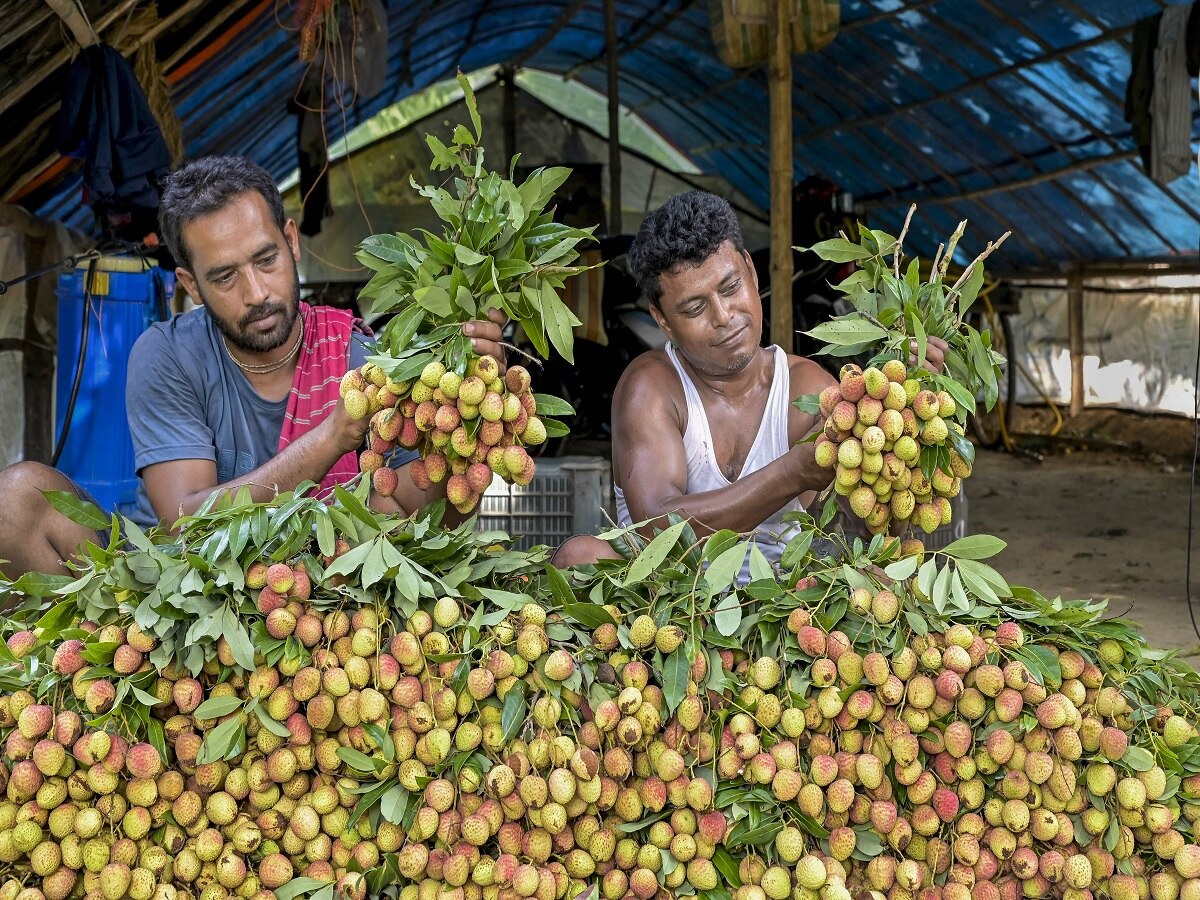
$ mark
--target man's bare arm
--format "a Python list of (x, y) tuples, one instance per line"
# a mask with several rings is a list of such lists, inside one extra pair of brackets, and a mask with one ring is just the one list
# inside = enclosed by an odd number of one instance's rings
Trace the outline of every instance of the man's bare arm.
[(369, 422), (350, 420), (340, 399), (335, 412), (315, 428), (300, 437), (268, 462), (244, 476), (222, 484), (218, 483), (215, 462), (201, 459), (182, 459), (146, 466), (142, 475), (152, 507), (161, 521), (172, 525), (179, 517), (192, 514), (217, 490), (234, 491), (247, 486), (256, 502), (267, 502), (279, 492), (289, 491), (305, 481), (320, 482), (340, 457), (360, 448)]
[(726, 487), (690, 495), (686, 494), (687, 464), (678, 414), (671, 399), (664, 392), (651, 364), (632, 367), (614, 397), (614, 445), (619, 479), (632, 520), (659, 519), (672, 512), (691, 519), (698, 533), (705, 534), (725, 528), (741, 532), (751, 531), (803, 491), (825, 487), (831, 475), (816, 465), (811, 443), (793, 447), (788, 454)]

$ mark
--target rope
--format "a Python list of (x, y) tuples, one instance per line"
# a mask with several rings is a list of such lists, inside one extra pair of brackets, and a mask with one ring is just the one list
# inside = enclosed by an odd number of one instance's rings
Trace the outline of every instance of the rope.
[(182, 128), (171, 99), (171, 89), (157, 56), (157, 50), (153, 41), (140, 42), (140, 38), (154, 28), (160, 22), (153, 5), (149, 5), (128, 20), (115, 45), (117, 49), (130, 56), (136, 78), (146, 94), (148, 103), (162, 133), (174, 164), (182, 158), (184, 150)]

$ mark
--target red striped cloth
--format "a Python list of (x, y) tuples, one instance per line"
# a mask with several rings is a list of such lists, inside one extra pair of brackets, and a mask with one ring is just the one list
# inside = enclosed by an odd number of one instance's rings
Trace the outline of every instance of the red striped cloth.
[[(319, 425), (334, 409), (340, 398), (340, 381), (348, 369), (351, 341), (358, 322), (350, 312), (324, 306), (314, 307), (301, 302), (300, 309), (304, 324), (304, 340), (298, 358), (280, 437), (279, 448), (280, 453), (292, 442)], [(321, 482), (320, 491), (329, 491), (337, 484), (345, 484), (359, 473), (357, 453), (352, 452), (340, 457)]]

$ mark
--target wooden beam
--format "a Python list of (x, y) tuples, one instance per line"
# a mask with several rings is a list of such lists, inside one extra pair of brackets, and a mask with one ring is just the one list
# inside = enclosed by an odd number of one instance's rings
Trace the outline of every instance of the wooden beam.
[(940, 0), (910, 0), (910, 2), (900, 4), (896, 8), (855, 19), (843, 22), (840, 27), (841, 32), (848, 32), (872, 25), (882, 21), (888, 20), (902, 14), (916, 12), (935, 3)]
[(865, 204), (868, 208), (915, 202), (927, 206), (978, 198), (996, 193), (1013, 191), (1050, 181), (1065, 175), (1083, 171), (1133, 158), (1138, 155), (1138, 150), (1129, 150), (1121, 152), (1075, 160), (1070, 163), (1052, 170), (1047, 170), (1032, 176), (1021, 178), (951, 195), (909, 194)]
[[(229, 4), (221, 8), (216, 14), (209, 18), (189, 36), (188, 40), (175, 51), (172, 55), (162, 62), (163, 71), (168, 72), (226, 21), (254, 0), (247, 0), (247, 2)], [(0, 159), (7, 159), (15, 149), (24, 145), (57, 113), (61, 106), (60, 100), (48, 104), (13, 137), (0, 148)], [(265, 9), (266, 4), (259, 2), (259, 6)]]
[(793, 352), (795, 344), (793, 330), (791, 292), (793, 270), (792, 239), (793, 134), (792, 123), (792, 93), (793, 89), (791, 31), (789, 16), (790, 0), (773, 0), (774, 23), (768, 67), (770, 147), (770, 218), (771, 230), (770, 263), (772, 293), (771, 304), (771, 341), (789, 353)]
[(98, 36), (82, 13), (81, 7), (76, 5), (72, 0), (45, 0), (45, 2), (58, 16), (70, 31), (80, 47), (87, 47), (95, 45), (98, 41)]
[[(1022, 78), (1026, 86), (1037, 94), (1057, 110), (1115, 151), (1125, 149), (1118, 139), (1105, 132), (1096, 130), (1093, 121), (1087, 118), (1041, 84), (1038, 79), (1029, 77), (1028, 73), (1022, 72)], [(999, 59), (991, 47), (975, 38), (970, 30), (958, 28), (950, 17), (943, 17), (939, 22), (939, 27), (946, 31), (952, 43), (956, 42), (998, 63)], [(1161, 185), (1151, 182), (1179, 207), (1181, 211), (1196, 221), (1200, 223), (1200, 211), (1195, 204), (1187, 202), (1177, 195), (1169, 185)], [(1124, 44), (1124, 35), (1117, 38), (1119, 44)], [(1098, 23), (1094, 23), (1098, 29), (1102, 27)]]
[(934, 103), (949, 99), (988, 81), (1018, 73), (1024, 69), (1063, 58), (1086, 48), (1110, 42), (1119, 35), (1131, 30), (1133, 26), (1131, 24), (1110, 29), (1094, 37), (1043, 54), (1037, 57), (1025, 59), (969, 79), (950, 89), (867, 117), (835, 123), (807, 134), (802, 143), (813, 141), (853, 125), (862, 126), (874, 124), (900, 112), (912, 112)]
[[(186, 73), (185, 69), (170, 71), (177, 64), (206, 37), (230, 17), (246, 7), (247, 3), (230, 3), (197, 30), (184, 45), (163, 63), (163, 70), (167, 72), (167, 82), (174, 86)], [(55, 151), (15, 181), (6, 191), (5, 202), (18, 202), (51, 167), (63, 168), (63, 161), (60, 155)], [(6, 158), (11, 151), (32, 137), (60, 109), (61, 101), (55, 101), (38, 113), (17, 136), (6, 143), (0, 150), (0, 158)], [(157, 39), (162, 33), (190, 11), (202, 5), (206, 0), (189, 0), (172, 14), (158, 23), (138, 39), (134, 47)], [(266, 9), (274, 0), (261, 0), (247, 17), (255, 17)]]
[(558, 19), (540, 37), (507, 62), (515, 69), (521, 67), (525, 61), (533, 57), (552, 41), (557, 34), (565, 28), (580, 10), (587, 5), (588, 0), (576, 0), (570, 6), (563, 10)]
[(1069, 347), (1071, 367), (1071, 386), (1070, 417), (1077, 417), (1083, 411), (1085, 390), (1084, 380), (1083, 305), (1083, 282), (1082, 273), (1078, 270), (1073, 270), (1068, 279), (1068, 315)]
[(608, 118), (609, 180), (610, 193), (608, 231), (610, 235), (618, 235), (622, 233), (621, 159), (619, 85), (619, 56), (616, 7), (615, 0), (604, 0), (606, 37), (607, 85)]
[[(621, 41), (618, 52), (619, 55), (639, 47), (655, 34), (666, 28), (676, 19), (691, 8), (699, 0), (684, 0), (679, 7), (667, 14), (663, 18), (644, 28), (632, 39), (627, 38)], [(573, 78), (580, 70), (590, 67), (604, 58), (605, 54), (597, 54), (576, 64), (563, 75), (564, 78)]]
[[(0, 94), (0, 114), (16, 104), (28, 93), (61, 66), (69, 61), (73, 54), (72, 49), (64, 47), (14, 87)], [(93, 26), (97, 34), (102, 34), (105, 29), (139, 2), (139, 0), (125, 0), (96, 20)]]
[[(990, 83), (984, 83), (980, 88), (997, 103), (1009, 109), (1016, 117), (1069, 160), (1073, 155), (1052, 135), (1043, 129), (1033, 117), (1028, 116)], [(1052, 187), (1069, 203), (1078, 208), (1085, 217), (1096, 222), (1125, 253), (1132, 253), (1131, 249), (1121, 236), (1101, 217), (1095, 217), (1092, 210), (1074, 193), (1055, 180)], [(986, 121), (981, 120), (972, 126), (989, 135), (989, 139), (1036, 174), (1040, 168), (1004, 134)], [(965, 77), (969, 77), (969, 72), (962, 64), (933, 44), (925, 41), (918, 32), (908, 36), (921, 48), (957, 70)], [(1041, 221), (1043, 226), (1048, 228), (1051, 222), (1059, 224), (1055, 216), (1035, 213), (1017, 192), (1011, 196), (1027, 213)], [(916, 71), (909, 75), (927, 90), (937, 90), (934, 85)], [(883, 53), (883, 48), (870, 42), (866, 35), (859, 35), (858, 40), (867, 43), (873, 53)], [(913, 118), (922, 126), (926, 119), (938, 121), (932, 110)], [(997, 182), (1001, 179), (992, 169), (994, 164), (990, 163), (979, 170), (986, 171), (991, 181)], [(1131, 214), (1140, 217), (1138, 210), (1125, 198), (1118, 194), (1118, 198), (1124, 203)], [(1071, 237), (1068, 230), (1062, 244), (1074, 255), (1078, 256), (1071, 246)], [(936, 148), (945, 138), (936, 137), (928, 131)], [(1166, 247), (1171, 246), (1162, 235), (1158, 235)], [(1099, 175), (1093, 172), (1094, 179), (1100, 181)], [(1145, 222), (1152, 232), (1154, 227)]]

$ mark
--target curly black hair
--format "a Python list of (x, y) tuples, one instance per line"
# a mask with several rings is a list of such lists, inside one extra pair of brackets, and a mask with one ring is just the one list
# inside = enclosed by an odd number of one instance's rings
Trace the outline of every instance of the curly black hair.
[(725, 199), (705, 191), (692, 191), (673, 196), (646, 216), (628, 253), (633, 276), (639, 288), (652, 304), (658, 305), (662, 293), (659, 279), (662, 274), (671, 272), (683, 264), (699, 265), (713, 255), (726, 242), (730, 242), (739, 253), (744, 247), (739, 224), (732, 208)]
[(244, 157), (234, 156), (213, 156), (201, 158), (187, 164), (166, 178), (159, 213), (160, 232), (172, 255), (182, 265), (191, 269), (190, 256), (182, 236), (183, 227), (198, 218), (225, 208), (236, 196), (253, 191), (259, 193), (266, 202), (276, 225), (282, 231), (286, 221), (282, 197), (273, 179), (266, 170)]

